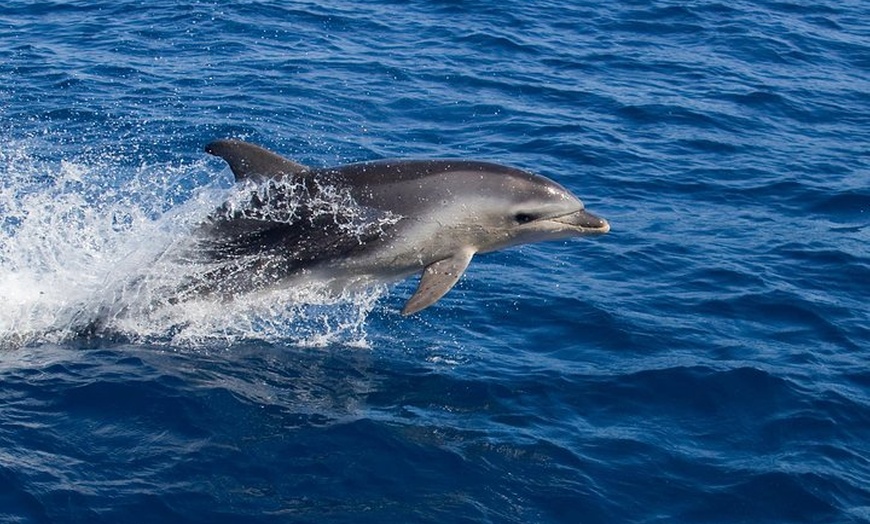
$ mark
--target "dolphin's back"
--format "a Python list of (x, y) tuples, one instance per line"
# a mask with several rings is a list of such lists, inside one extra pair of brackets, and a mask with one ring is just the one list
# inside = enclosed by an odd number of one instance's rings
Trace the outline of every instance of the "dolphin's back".
[(314, 189), (304, 187), (298, 192), (288, 191), (285, 184), (268, 181), (266, 191), (261, 187), (250, 191), (249, 198), (241, 205), (221, 206), (199, 227), (200, 250), (213, 260), (238, 258), (248, 256), (278, 256), (287, 259), (294, 269), (306, 267), (324, 258), (349, 255), (360, 249), (383, 233), (381, 211), (355, 206), (343, 206), (326, 207)]
[(466, 173), (470, 174), (486, 172), (490, 174), (502, 173), (506, 175), (521, 176), (526, 173), (517, 169), (489, 162), (445, 159), (425, 160), (388, 159), (350, 164), (317, 171), (338, 176), (350, 183), (365, 184), (390, 183), (419, 180), (431, 176), (442, 175), (446, 173)]

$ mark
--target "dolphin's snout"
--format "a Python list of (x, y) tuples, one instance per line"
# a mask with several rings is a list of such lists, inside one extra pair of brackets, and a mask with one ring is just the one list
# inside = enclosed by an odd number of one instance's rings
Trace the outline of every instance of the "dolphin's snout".
[(570, 214), (555, 218), (553, 220), (570, 226), (577, 229), (584, 234), (603, 234), (610, 231), (610, 225), (608, 221), (584, 210), (580, 210)]

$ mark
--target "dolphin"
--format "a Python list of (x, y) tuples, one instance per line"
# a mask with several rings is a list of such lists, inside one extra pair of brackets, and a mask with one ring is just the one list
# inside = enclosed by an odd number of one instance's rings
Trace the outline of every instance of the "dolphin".
[(197, 231), (196, 256), (214, 266), (186, 288), (185, 293), (231, 295), (236, 293), (273, 288), (308, 281), (330, 282), (340, 289), (380, 282), (396, 282), (422, 271), (418, 287), (402, 309), (402, 315), (412, 315), (434, 304), (456, 284), (476, 253), (485, 253), (520, 244), (608, 233), (609, 222), (586, 211), (583, 202), (551, 179), (514, 168), (487, 162), (462, 160), (383, 160), (323, 168), (307, 167), (254, 144), (228, 139), (210, 142), (204, 150), (227, 161), (240, 190), (206, 219)]

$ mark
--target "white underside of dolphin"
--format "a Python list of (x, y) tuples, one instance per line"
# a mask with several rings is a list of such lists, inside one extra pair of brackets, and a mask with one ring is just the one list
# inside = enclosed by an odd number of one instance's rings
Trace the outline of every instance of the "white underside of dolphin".
[(422, 271), (420, 283), (401, 313), (411, 315), (437, 302), (457, 283), (476, 253), (488, 252), (519, 244), (609, 232), (608, 222), (585, 211), (582, 202), (557, 183), (543, 177), (498, 164), (458, 160), (389, 160), (326, 168), (308, 168), (258, 146), (235, 140), (219, 140), (208, 145), (206, 151), (227, 161), (237, 181), (246, 184), (238, 196), (217, 210), (200, 230), (200, 244), (209, 261), (229, 269), (216, 270), (189, 288), (198, 293), (232, 294), (289, 285), (307, 278), (331, 280), (340, 286), (400, 280)]

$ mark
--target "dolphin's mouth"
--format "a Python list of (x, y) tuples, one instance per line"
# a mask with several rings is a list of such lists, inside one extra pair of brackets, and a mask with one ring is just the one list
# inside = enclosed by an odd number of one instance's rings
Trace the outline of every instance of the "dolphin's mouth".
[(551, 218), (548, 220), (566, 225), (584, 234), (603, 234), (610, 231), (610, 225), (607, 220), (601, 218), (581, 209), (581, 210), (571, 213)]

